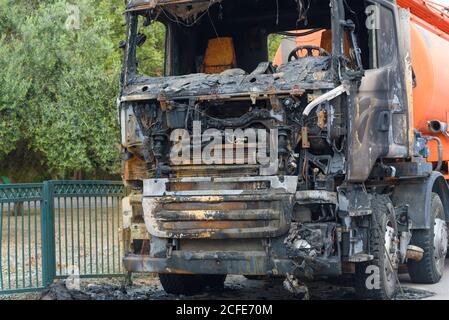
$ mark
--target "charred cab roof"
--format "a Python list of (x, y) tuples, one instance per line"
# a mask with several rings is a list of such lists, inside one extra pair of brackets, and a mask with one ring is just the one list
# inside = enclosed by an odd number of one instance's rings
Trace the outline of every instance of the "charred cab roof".
[(222, 0), (129, 0), (127, 6), (127, 11), (136, 11), (141, 10), (152, 9), (156, 7), (157, 6), (167, 5), (186, 4), (207, 3), (211, 3), (212, 4), (216, 2), (220, 2)]

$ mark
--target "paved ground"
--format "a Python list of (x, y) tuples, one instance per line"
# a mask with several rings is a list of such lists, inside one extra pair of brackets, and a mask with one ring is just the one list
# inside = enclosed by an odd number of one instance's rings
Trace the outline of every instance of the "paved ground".
[(401, 283), (405, 286), (412, 288), (422, 290), (426, 290), (435, 293), (435, 295), (425, 299), (432, 300), (449, 300), (449, 259), (446, 259), (445, 275), (439, 283), (434, 285), (425, 285), (411, 284), (408, 275), (401, 275), (400, 277)]
[[(140, 277), (136, 275), (133, 279), (133, 287), (124, 287), (123, 282), (120, 278), (88, 279), (82, 279), (80, 285), (80, 291), (68, 291), (63, 283), (55, 284), (46, 295), (46, 299), (81, 299), (104, 300), (177, 300), (182, 299), (201, 300), (205, 299), (222, 300), (232, 299), (243, 300), (257, 300), (298, 299), (283, 288), (282, 279), (265, 281), (261, 280), (249, 280), (241, 276), (228, 276), (224, 292), (209, 292), (199, 295), (189, 297), (185, 296), (169, 295), (163, 290), (157, 277), (149, 275)], [(404, 274), (400, 276), (402, 292), (397, 295), (396, 299), (403, 300), (432, 299), (449, 300), (449, 258), (446, 262), (446, 272), (441, 282), (435, 285), (418, 285), (410, 283), (408, 275)], [(348, 280), (339, 280), (331, 282), (317, 282), (309, 283), (310, 299), (315, 300), (356, 300), (357, 298)], [(41, 298), (38, 293), (10, 296), (0, 296), (0, 300), (5, 299), (28, 299), (32, 300)]]
[[(58, 275), (70, 274), (77, 270), (85, 274), (109, 273), (119, 273), (121, 265), (121, 251), (122, 245), (117, 231), (121, 224), (121, 217), (117, 208), (97, 206), (101, 209), (95, 210), (71, 210), (57, 209), (55, 213), (55, 240), (56, 270)], [(24, 204), (24, 215), (0, 215), (0, 290), (4, 290), (28, 287), (38, 287), (42, 286), (41, 231), (40, 215), (29, 209), (28, 204)], [(80, 208), (83, 203), (79, 202)], [(87, 201), (84, 206), (88, 206)]]

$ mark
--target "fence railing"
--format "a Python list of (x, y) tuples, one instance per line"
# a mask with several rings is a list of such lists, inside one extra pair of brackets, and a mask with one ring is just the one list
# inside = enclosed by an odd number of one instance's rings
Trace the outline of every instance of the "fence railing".
[(122, 275), (121, 261), (122, 247), (119, 229), (121, 225), (121, 200), (124, 194), (124, 187), (121, 182), (101, 181), (47, 181), (41, 184), (14, 184), (0, 185), (0, 206), (1, 210), (0, 229), (0, 269), (0, 293), (14, 293), (38, 290), (51, 283), (55, 279), (69, 276), (94, 277)]
[(0, 185), (0, 206), (2, 217), (0, 220), (0, 265), (1, 269), (0, 280), (0, 292), (9, 293), (9, 292), (34, 290), (43, 286), (42, 249), (42, 238), (41, 211), (43, 200), (43, 184), (21, 184), (19, 185)]

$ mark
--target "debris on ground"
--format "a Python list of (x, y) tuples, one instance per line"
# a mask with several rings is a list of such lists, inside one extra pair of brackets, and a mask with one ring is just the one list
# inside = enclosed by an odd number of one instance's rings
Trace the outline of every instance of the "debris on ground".
[[(353, 300), (357, 299), (355, 292), (350, 283), (335, 283), (322, 281), (310, 282), (302, 284), (295, 278), (290, 277), (287, 285), (295, 285), (291, 288), (299, 288), (304, 290), (290, 292), (285, 288), (286, 280), (279, 279), (249, 280), (239, 276), (228, 276), (224, 290), (220, 292), (209, 291), (203, 294), (193, 296), (173, 295), (165, 293), (157, 277), (139, 276), (133, 276), (133, 286), (125, 286), (123, 279), (112, 278), (81, 280), (79, 290), (67, 288), (66, 283), (62, 280), (56, 282), (43, 292), (38, 299), (43, 300), (236, 300), (302, 300), (306, 299), (315, 300)], [(436, 294), (424, 290), (414, 289), (404, 286), (403, 291), (396, 295), (395, 300), (417, 300), (427, 298)]]
[(92, 300), (90, 295), (79, 290), (74, 289), (66, 286), (65, 280), (60, 280), (55, 282), (42, 292), (38, 300)]
[(290, 274), (287, 274), (287, 276), (283, 283), (283, 287), (288, 291), (294, 295), (294, 296), (299, 297), (303, 300), (309, 300), (310, 298), (308, 287), (304, 283), (300, 282), (297, 278)]

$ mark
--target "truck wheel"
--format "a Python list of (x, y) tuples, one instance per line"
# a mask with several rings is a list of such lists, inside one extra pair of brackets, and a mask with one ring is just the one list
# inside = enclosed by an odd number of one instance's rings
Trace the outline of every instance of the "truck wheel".
[(193, 295), (203, 293), (208, 286), (212, 290), (216, 291), (224, 289), (224, 284), (226, 275), (194, 275), (172, 274), (159, 274), (159, 278), (162, 285), (165, 291), (170, 294), (174, 294)]
[(397, 287), (398, 262), (397, 227), (394, 215), (390, 208), (393, 208), (390, 200), (388, 196), (375, 195), (372, 200), (372, 219), (370, 229), (370, 254), (374, 256), (374, 260), (364, 263), (360, 263), (356, 265), (355, 281), (355, 287), (357, 295), (362, 298), (369, 299), (391, 299), (394, 297)]
[(412, 281), (416, 283), (431, 284), (438, 283), (442, 276), (444, 271), (445, 258), (447, 253), (448, 241), (448, 234), (443, 204), (438, 194), (432, 192), (431, 207), (431, 224), (433, 227), (426, 230), (413, 230), (412, 235), (411, 244), (420, 247), (425, 251), (421, 261), (417, 261), (409, 260), (407, 263), (410, 277)]
[(205, 276), (206, 285), (210, 290), (215, 291), (220, 291), (224, 290), (224, 285), (227, 275), (203, 275), (204, 278)]

